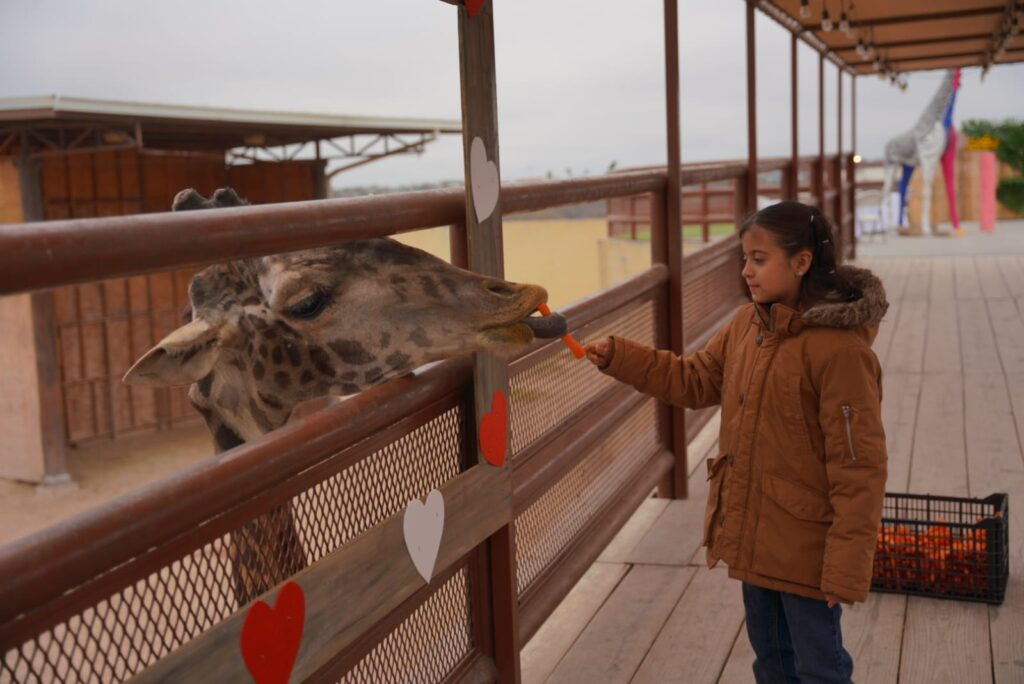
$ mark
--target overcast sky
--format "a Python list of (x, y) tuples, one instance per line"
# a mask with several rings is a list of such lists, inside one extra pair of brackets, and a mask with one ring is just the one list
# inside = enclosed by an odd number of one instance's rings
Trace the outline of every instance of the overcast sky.
[[(148, 0), (0, 0), (0, 97), (52, 94), (148, 102), (313, 112), (459, 119), (460, 107), (456, 8), (438, 0), (220, 0), (160, 2)], [(614, 160), (620, 167), (665, 163), (664, 68), (661, 0), (495, 0), (495, 21), (501, 170), (503, 180), (602, 173)], [(740, 158), (746, 156), (744, 4), (739, 0), (679, 1), (683, 161)], [(905, 93), (872, 77), (858, 78), (858, 151), (866, 158), (878, 158), (887, 138), (911, 126), (943, 76), (937, 71), (911, 75)], [(759, 152), (762, 156), (789, 154), (789, 33), (757, 13)], [(335, 185), (400, 185), (462, 178), (461, 140), (455, 135), (429, 145), (425, 154), (390, 158), (335, 176)], [(1024, 117), (1024, 64), (992, 68), (983, 84), (978, 69), (965, 71), (955, 119)], [(809, 154), (817, 151), (817, 55), (800, 44), (801, 149)], [(826, 150), (835, 150), (835, 68), (826, 65)], [(849, 78), (844, 78), (845, 103), (849, 103)], [(844, 146), (848, 149), (850, 125), (846, 121)]]

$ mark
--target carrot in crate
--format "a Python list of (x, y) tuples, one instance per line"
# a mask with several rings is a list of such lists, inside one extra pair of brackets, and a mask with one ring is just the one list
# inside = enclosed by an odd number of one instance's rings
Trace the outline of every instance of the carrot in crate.
[[(575, 358), (582, 359), (585, 355), (585, 350), (569, 333), (561, 337), (563, 342), (569, 349)], [(545, 316), (551, 315), (551, 311), (546, 303), (541, 303), (538, 307), (539, 312)]]

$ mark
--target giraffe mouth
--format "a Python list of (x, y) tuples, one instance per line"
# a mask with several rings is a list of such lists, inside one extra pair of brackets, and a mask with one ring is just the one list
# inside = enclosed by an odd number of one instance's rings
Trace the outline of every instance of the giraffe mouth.
[(529, 327), (535, 338), (548, 339), (560, 337), (565, 335), (567, 331), (567, 322), (563, 315), (556, 312), (551, 312), (551, 314), (546, 316), (538, 315), (529, 315), (520, 322)]

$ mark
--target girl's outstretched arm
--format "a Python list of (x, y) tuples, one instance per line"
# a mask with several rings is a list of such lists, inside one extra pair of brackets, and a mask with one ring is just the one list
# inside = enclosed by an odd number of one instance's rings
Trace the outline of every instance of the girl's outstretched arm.
[(640, 391), (677, 406), (691, 408), (700, 408), (720, 404), (727, 345), (731, 323), (720, 329), (708, 342), (704, 349), (685, 357), (680, 357), (667, 350), (657, 350), (645, 345), (615, 336), (585, 346), (588, 359), (609, 375), (636, 388)]

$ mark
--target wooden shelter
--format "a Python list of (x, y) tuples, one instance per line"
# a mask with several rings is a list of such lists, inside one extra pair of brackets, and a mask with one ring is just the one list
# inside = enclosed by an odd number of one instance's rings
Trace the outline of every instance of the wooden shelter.
[[(486, 354), (439, 364), (416, 376), (388, 383), (241, 446), (222, 456), (0, 549), (0, 674), (14, 680), (244, 681), (249, 676), (240, 646), (250, 608), (229, 591), (232, 563), (226, 541), (269, 512), (288, 506), (302, 513), (298, 532), (308, 549), (311, 564), (286, 580), (304, 592), (304, 632), (286, 664), (291, 681), (521, 681), (521, 646), (530, 640), (626, 521), (655, 488), (665, 499), (688, 497), (687, 443), (697, 421), (575, 363), (554, 340), (535, 343), (507, 364)], [(137, 217), (97, 217), (26, 223), (0, 230), (0, 293), (21, 293), (124, 277), (451, 224), (453, 262), (493, 276), (502, 273), (502, 215), (619, 197), (648, 195), (652, 268), (565, 310), (571, 330), (583, 340), (613, 331), (680, 353), (698, 348), (743, 297), (739, 277), (739, 239), (733, 236), (683, 260), (680, 225), (683, 186), (733, 179), (733, 217), (739, 222), (755, 207), (760, 173), (783, 170), (782, 196), (795, 197), (800, 188), (798, 149), (789, 160), (757, 160), (753, 14), (760, 7), (793, 31), (794, 74), (797, 39), (820, 49), (820, 79), (827, 61), (838, 66), (840, 82), (860, 68), (828, 49), (813, 17), (800, 19), (799, 6), (747, 0), (749, 155), (745, 163), (680, 166), (677, 0), (664, 0), (667, 167), (586, 179), (506, 185), (485, 217), (477, 213), (472, 188), (235, 209), (229, 223), (215, 212)], [(494, 0), (457, 3), (467, 178), (475, 138), (499, 164), (494, 65)], [(806, 187), (840, 228), (844, 254), (853, 256), (851, 151), (825, 158), (822, 139)], [(424, 582), (403, 545), (403, 508), (436, 489), (447, 502), (433, 578)], [(507, 461), (498, 468), (487, 463), (478, 449), (477, 427), (495, 389), (520, 398), (510, 404)], [(259, 600), (274, 606), (287, 583), (278, 583)], [(928, 17), (937, 3), (901, 3)], [(668, 593), (655, 591), (647, 605), (670, 606)], [(944, 12), (975, 7), (974, 2), (943, 2)], [(950, 66), (965, 58), (939, 58), (928, 67)], [(261, 550), (276, 557), (288, 550), (270, 546)], [(727, 644), (713, 629), (705, 636)], [(672, 574), (666, 567), (646, 576)]]
[[(460, 133), (458, 121), (237, 110), (48, 97), (0, 99), (0, 223), (142, 214), (167, 211), (176, 192), (192, 186), (207, 194), (228, 184), (255, 205), (326, 198), (329, 174), (397, 154), (421, 150), (441, 133)], [(56, 288), (39, 294), (0, 299), (0, 346), (7, 361), (0, 370), (0, 386), (4, 391), (0, 428), (7, 437), (0, 449), (0, 477), (55, 483), (65, 481), (64, 448), (90, 440), (145, 430), (162, 430), (198, 418), (181, 390), (129, 388), (120, 379), (133, 361), (178, 325), (187, 300), (187, 285), (195, 267)]]

